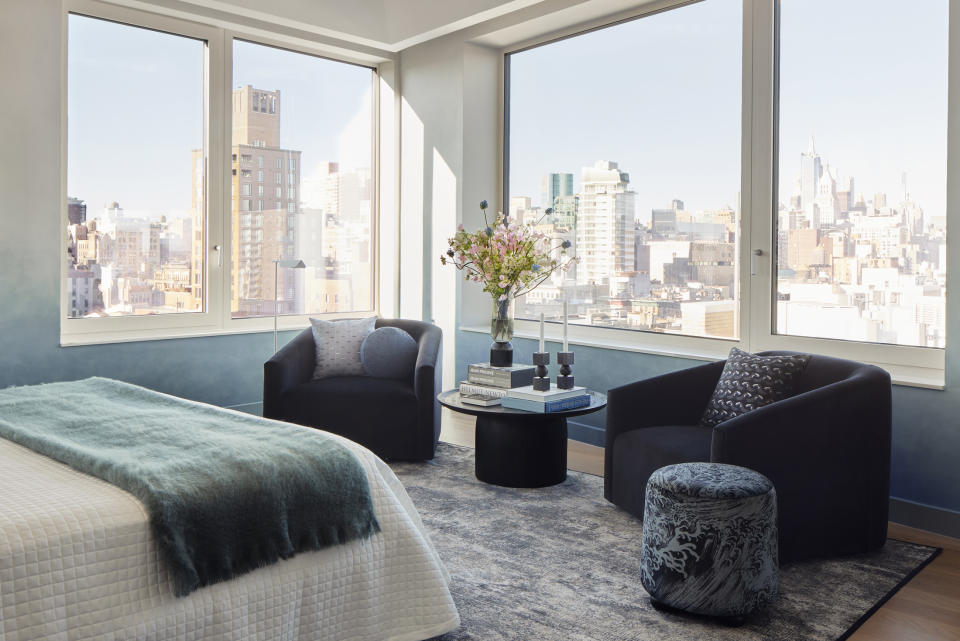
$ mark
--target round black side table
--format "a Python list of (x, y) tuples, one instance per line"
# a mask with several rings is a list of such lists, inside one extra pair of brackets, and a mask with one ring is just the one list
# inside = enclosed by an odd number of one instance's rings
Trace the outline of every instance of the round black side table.
[(606, 407), (606, 395), (588, 390), (591, 400), (590, 405), (575, 409), (544, 414), (495, 406), (486, 407), (462, 403), (458, 389), (440, 393), (437, 398), (441, 405), (453, 411), (476, 417), (475, 472), (477, 478), (486, 483), (508, 487), (525, 488), (546, 487), (564, 482), (567, 472), (567, 418), (595, 412)]

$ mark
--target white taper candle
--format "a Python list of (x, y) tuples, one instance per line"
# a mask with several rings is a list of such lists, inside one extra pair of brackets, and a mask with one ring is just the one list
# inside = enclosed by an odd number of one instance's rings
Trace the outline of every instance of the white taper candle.
[(545, 351), (545, 333), (544, 314), (542, 311), (540, 314), (539, 339), (539, 352), (542, 353)]
[(566, 352), (568, 351), (568, 304), (566, 298), (563, 302), (563, 351)]

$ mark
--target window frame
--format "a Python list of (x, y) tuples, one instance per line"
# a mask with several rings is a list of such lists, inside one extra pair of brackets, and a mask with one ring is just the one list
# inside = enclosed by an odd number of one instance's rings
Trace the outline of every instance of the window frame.
[[(233, 318), (231, 310), (232, 192), (232, 126), (233, 42), (240, 40), (368, 69), (371, 73), (371, 264), (371, 309), (336, 313), (285, 315), (279, 317), (278, 326), (281, 331), (308, 328), (310, 317), (333, 319), (380, 313), (381, 272), (395, 273), (395, 265), (383, 266), (380, 248), (381, 194), (380, 129), (385, 116), (381, 113), (380, 90), (394, 81), (395, 69), (392, 61), (375, 62), (359, 52), (352, 60), (349, 51), (338, 48), (335, 56), (325, 47), (256, 30), (249, 32), (93, 0), (64, 0), (61, 16), (61, 127), (60, 180), (61, 200), (60, 225), (65, 231), (67, 223), (67, 132), (69, 48), (67, 44), (69, 16), (73, 14), (199, 40), (205, 42), (204, 97), (204, 151), (206, 166), (206, 224), (204, 241), (207, 251), (204, 269), (204, 309), (198, 312), (90, 318), (68, 318), (67, 313), (70, 303), (68, 283), (67, 234), (61, 234), (60, 253), (60, 346), (157, 340), (241, 333), (270, 332), (274, 330), (273, 316)], [(391, 161), (385, 169), (394, 173), (397, 169)]]
[[(776, 213), (775, 198), (777, 117), (778, 15), (779, 0), (742, 0), (741, 163), (741, 225), (738, 240), (739, 305), (735, 322), (739, 330), (739, 340), (659, 333), (641, 330), (569, 325), (569, 340), (573, 344), (701, 360), (724, 359), (732, 346), (750, 351), (781, 350), (822, 353), (878, 365), (888, 371), (897, 384), (943, 390), (946, 348), (932, 348), (780, 335), (773, 332), (775, 279), (771, 264)], [(665, 0), (628, 13), (615, 20), (601, 19), (585, 25), (577, 25), (502, 48), (500, 119), (500, 201), (505, 212), (509, 209), (510, 131), (510, 56), (536, 47), (694, 4), (700, 0)], [(956, 127), (950, 106), (960, 104), (960, 0), (949, 0), (948, 113), (947, 212), (960, 197), (960, 187), (950, 187), (960, 182), (960, 127)], [(515, 336), (534, 339), (540, 333), (537, 321), (517, 318)], [(559, 340), (560, 322), (547, 322), (548, 340)], [(947, 256), (958, 243), (950, 241), (953, 216), (948, 213)], [(488, 328), (478, 324), (464, 329), (487, 332)], [(956, 282), (954, 270), (948, 271), (947, 283)]]

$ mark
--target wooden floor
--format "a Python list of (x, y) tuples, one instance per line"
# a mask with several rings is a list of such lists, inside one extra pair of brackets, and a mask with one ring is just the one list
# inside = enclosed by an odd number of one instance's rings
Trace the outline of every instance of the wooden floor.
[[(943, 552), (886, 603), (851, 637), (850, 641), (960, 641), (960, 540), (915, 529), (895, 523), (889, 523), (889, 537), (942, 548)], [(603, 448), (574, 441), (568, 441), (568, 469), (603, 476)], [(444, 410), (441, 440), (460, 445), (474, 447), (474, 418)]]

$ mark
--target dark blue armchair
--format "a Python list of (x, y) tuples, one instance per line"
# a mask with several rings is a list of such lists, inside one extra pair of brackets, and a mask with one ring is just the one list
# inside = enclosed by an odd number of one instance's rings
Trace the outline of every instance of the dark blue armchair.
[(435, 396), (441, 391), (442, 333), (439, 327), (427, 322), (397, 319), (377, 319), (376, 327), (395, 326), (409, 333), (417, 342), (419, 350), (414, 370), (409, 379), (388, 379), (363, 376), (346, 376), (312, 380), (316, 355), (312, 329), (305, 329), (264, 364), (264, 417), (318, 428), (338, 434), (359, 443), (386, 460), (424, 460), (433, 458), (440, 433), (440, 408)]
[(861, 552), (882, 546), (886, 540), (889, 494), (891, 431), (891, 383), (889, 375), (878, 367), (814, 354), (800, 377), (794, 396), (720, 423), (712, 428), (699, 426), (699, 421), (720, 376), (725, 360), (629, 384), (608, 392), (605, 462), (605, 498), (642, 519), (647, 480), (655, 469), (674, 463), (708, 461), (738, 465), (760, 471), (774, 483), (778, 498), (780, 562)]

